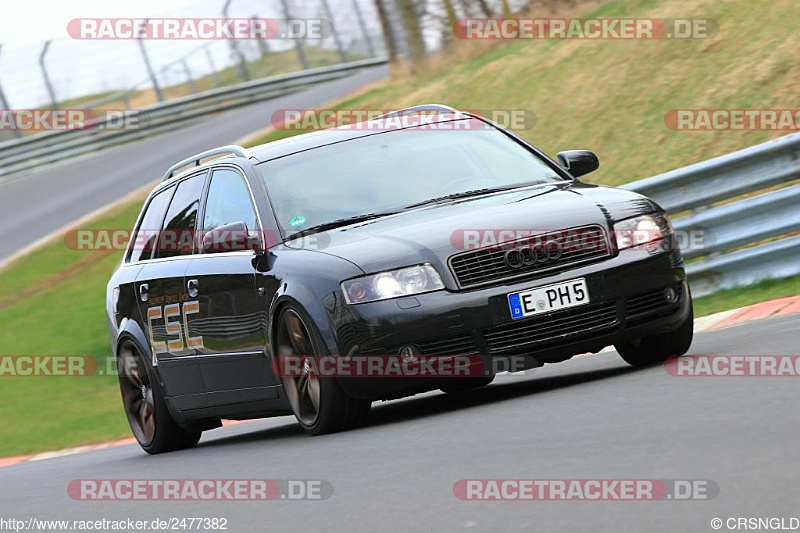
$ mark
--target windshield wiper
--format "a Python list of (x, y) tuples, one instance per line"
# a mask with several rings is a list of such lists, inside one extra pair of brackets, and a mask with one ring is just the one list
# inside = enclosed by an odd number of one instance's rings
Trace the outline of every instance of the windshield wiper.
[(422, 206), (441, 203), (450, 200), (474, 196), (518, 188), (522, 187), (524, 185), (517, 184), (508, 186), (485, 188), (477, 189), (459, 192), (422, 201), (405, 206), (404, 209), (409, 209)]
[(386, 211), (357, 215), (350, 217), (342, 218), (312, 226), (290, 235), (285, 238), (292, 239), (315, 233), (349, 225), (356, 223), (384, 217), (398, 213), (399, 211), (390, 210)]

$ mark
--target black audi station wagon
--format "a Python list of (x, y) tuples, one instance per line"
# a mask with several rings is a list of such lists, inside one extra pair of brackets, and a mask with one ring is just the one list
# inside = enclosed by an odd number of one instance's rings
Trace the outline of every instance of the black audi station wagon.
[[(394, 112), (392, 118), (435, 112), (425, 123), (382, 128), (346, 127), (309, 133), (247, 149), (231, 145), (192, 156), (170, 168), (145, 202), (124, 258), (107, 286), (107, 315), (125, 410), (135, 437), (146, 452), (156, 453), (194, 446), (204, 430), (215, 428), (225, 419), (245, 419), (293, 414), (308, 434), (322, 434), (363, 424), (374, 400), (391, 399), (435, 389), (457, 394), (489, 384), (494, 377), (495, 361), (521, 357), (527, 369), (614, 345), (626, 362), (645, 366), (688, 351), (693, 335), (693, 310), (683, 262), (669, 219), (654, 201), (629, 191), (583, 183), (577, 178), (598, 168), (597, 157), (589, 151), (563, 151), (555, 161), (513, 133), (480, 116), (432, 104)], [(463, 376), (328, 376), (306, 369), (296, 376), (280, 372), (275, 358), (284, 356), (350, 358), (359, 356), (444, 357), (468, 356), (485, 363), (484, 371)], [(570, 234), (592, 245), (564, 246)], [(632, 232), (639, 236), (631, 242), (619, 236)]]

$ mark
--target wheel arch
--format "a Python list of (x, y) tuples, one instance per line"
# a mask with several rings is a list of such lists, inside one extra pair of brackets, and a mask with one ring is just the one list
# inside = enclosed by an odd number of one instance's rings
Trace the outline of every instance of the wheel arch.
[(121, 321), (115, 344), (115, 350), (114, 355), (117, 356), (122, 345), (125, 341), (133, 342), (142, 353), (152, 367), (152, 352), (146, 335), (139, 324), (134, 320), (126, 318)]
[(290, 306), (297, 308), (313, 322), (313, 326), (325, 344), (324, 348), (328, 354), (339, 354), (333, 328), (329, 315), (321, 301), (317, 299), (308, 291), (287, 292), (277, 295), (270, 304), (268, 328), (269, 327), (268, 347), (272, 356), (276, 354), (276, 341), (278, 318), (283, 310)]

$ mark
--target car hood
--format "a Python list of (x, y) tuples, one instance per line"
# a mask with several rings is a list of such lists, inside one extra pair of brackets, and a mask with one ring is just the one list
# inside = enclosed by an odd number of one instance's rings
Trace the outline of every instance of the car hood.
[[(655, 210), (657, 206), (645, 197), (629, 191), (576, 183), (540, 185), (413, 209), (398, 214), (328, 231), (317, 239), (320, 251), (345, 259), (357, 265), (366, 273), (371, 273), (423, 263), (432, 263), (443, 277), (450, 278), (447, 263), (449, 257), (464, 250), (464, 231), (469, 230), (493, 230), (490, 235), (501, 235), (501, 240), (506, 241), (510, 233), (499, 234), (501, 230), (538, 233), (594, 224), (607, 229), (616, 221)], [(289, 241), (286, 245), (295, 246), (299, 245)]]

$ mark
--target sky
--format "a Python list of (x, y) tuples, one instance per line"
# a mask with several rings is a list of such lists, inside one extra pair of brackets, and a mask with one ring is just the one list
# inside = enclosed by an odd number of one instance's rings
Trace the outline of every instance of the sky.
[[(57, 100), (62, 101), (91, 94), (103, 94), (120, 90), (151, 86), (138, 43), (134, 40), (79, 40), (71, 38), (67, 32), (67, 25), (71, 19), (88, 18), (206, 17), (221, 17), (224, 0), (0, 0), (0, 85), (6, 97), (8, 107), (18, 109), (43, 106), (51, 102), (39, 63), (39, 56), (46, 40), (53, 40), (45, 58), (46, 67)], [(190, 40), (150, 40), (145, 44), (150, 60), (162, 84), (169, 85), (186, 81), (184, 66), (178, 61), (185, 57), (190, 70), (196, 78), (217, 69), (235, 64), (229, 44), (223, 40), (212, 41)], [(231, 0), (230, 17), (275, 17), (279, 15), (280, 0)], [(294, 6), (318, 6), (315, 0), (290, 0)], [(239, 46), (251, 60), (254, 42), (245, 42)], [(353, 0), (328, 0), (334, 5), (342, 6)], [(286, 42), (273, 43), (276, 51), (291, 45)], [(359, 0), (365, 6), (372, 0)], [(342, 16), (347, 16), (346, 10), (339, 9)]]
[(66, 25), (73, 18), (114, 18), (151, 16), (181, 8), (198, 2), (195, 0), (138, 0), (134, 2), (118, 0), (0, 0), (0, 43), (7, 47), (14, 47), (66, 36)]

